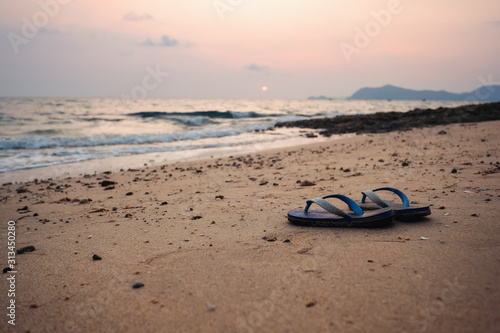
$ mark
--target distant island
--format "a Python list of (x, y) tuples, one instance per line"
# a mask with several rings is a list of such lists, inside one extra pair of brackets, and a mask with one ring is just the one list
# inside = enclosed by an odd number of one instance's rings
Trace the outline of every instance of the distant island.
[[(447, 101), (496, 102), (500, 102), (500, 85), (495, 85), (483, 86), (471, 92), (465, 93), (451, 93), (443, 90), (439, 91), (427, 90), (415, 90), (407, 89), (390, 85), (384, 85), (386, 86), (375, 88), (362, 88), (357, 91), (351, 96), (346, 99), (351, 100), (418, 100)], [(330, 100), (330, 98), (324, 96), (314, 97), (315, 96), (307, 98), (310, 100)]]
[(314, 96), (308, 97), (308, 100), (333, 100), (333, 98), (330, 98), (322, 95), (320, 96)]

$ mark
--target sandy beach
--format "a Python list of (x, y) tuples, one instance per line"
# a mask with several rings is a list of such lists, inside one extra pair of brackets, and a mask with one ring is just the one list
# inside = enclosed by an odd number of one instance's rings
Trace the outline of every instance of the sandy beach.
[[(7, 268), (8, 221), (15, 221), (16, 250), (29, 246), (28, 251), (15, 256), (17, 274), (4, 272), (0, 286), (3, 312), (0, 323), (2, 332), (394, 332), (500, 332), (500, 144), (499, 121), (445, 125), (379, 134), (345, 135), (324, 142), (247, 154), (154, 166), (66, 178), (9, 184), (0, 187), (1, 249), (1, 268)], [(286, 220), (288, 210), (305, 206), (306, 199), (337, 193), (359, 200), (363, 190), (389, 186), (403, 190), (412, 201), (431, 206), (432, 216), (413, 223), (397, 222), (386, 228), (315, 228), (292, 225)], [(8, 301), (15, 301), (15, 326), (8, 324)], [(10, 275), (15, 275), (15, 297), (7, 297), (10, 284)], [(306, 180), (316, 185), (302, 186)]]

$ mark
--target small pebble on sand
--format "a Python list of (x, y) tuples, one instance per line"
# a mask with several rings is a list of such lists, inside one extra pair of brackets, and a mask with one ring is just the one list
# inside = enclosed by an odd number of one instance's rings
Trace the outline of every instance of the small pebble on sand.
[(144, 284), (142, 282), (138, 281), (139, 282), (135, 282), (132, 286), (133, 289), (138, 289), (144, 287)]

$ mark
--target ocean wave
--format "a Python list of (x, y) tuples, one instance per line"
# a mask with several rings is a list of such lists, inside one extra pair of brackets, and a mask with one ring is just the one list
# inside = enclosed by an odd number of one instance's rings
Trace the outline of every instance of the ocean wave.
[(109, 122), (119, 122), (123, 120), (124, 119), (112, 118), (104, 118), (93, 117), (89, 118), (80, 118), (80, 120), (88, 122), (96, 122), (100, 121)]
[(50, 121), (44, 122), (43, 125), (63, 125), (72, 124), (72, 122), (68, 120), (52, 120)]
[(251, 112), (221, 111), (203, 111), (181, 112), (173, 112), (151, 111), (144, 111), (142, 112), (128, 113), (127, 115), (129, 116), (145, 118), (152, 118), (159, 119), (177, 117), (204, 117), (218, 119), (216, 118), (225, 119), (235, 119), (252, 118), (256, 118), (277, 117), (282, 115), (276, 114), (266, 114), (254, 112), (250, 111)]
[(209, 117), (199, 116), (188, 116), (182, 117), (184, 116), (177, 116), (179, 117), (174, 117), (170, 118), (171, 120), (182, 124), (188, 126), (203, 126), (208, 124), (212, 124), (214, 123)]
[(50, 129), (46, 130), (36, 130), (27, 132), (24, 134), (36, 136), (47, 135), (55, 135), (59, 133), (59, 131), (57, 130)]
[(0, 139), (0, 150), (43, 149), (70, 147), (89, 147), (119, 145), (135, 145), (161, 143), (191, 140), (198, 140), (208, 138), (216, 138), (229, 136), (233, 136), (257, 130), (262, 130), (270, 128), (275, 123), (267, 122), (262, 122), (255, 124), (249, 124), (230, 127), (223, 127), (215, 125), (207, 126), (198, 130), (194, 130), (172, 133), (140, 134), (108, 136), (82, 137), (42, 137), (38, 136), (32, 137), (10, 138), (4, 138)]
[(54, 106), (59, 107), (64, 105), (64, 103), (56, 103), (52, 102), (48, 102), (43, 105), (48, 106)]
[(250, 141), (247, 139), (243, 141), (239, 140), (228, 143), (216, 142), (212, 143), (171, 146), (133, 146), (116, 148), (102, 148), (98, 147), (85, 149), (71, 149), (63, 151), (48, 151), (38, 150), (23, 152), (11, 152), (14, 154), (8, 154), (4, 160), (0, 164), (0, 173), (11, 171), (37, 168), (93, 160), (106, 159), (112, 157), (130, 156), (151, 153), (159, 153), (200, 149), (216, 148), (231, 147), (246, 144), (261, 142), (267, 142), (286, 139), (286, 137), (275, 136), (274, 138), (254, 138)]

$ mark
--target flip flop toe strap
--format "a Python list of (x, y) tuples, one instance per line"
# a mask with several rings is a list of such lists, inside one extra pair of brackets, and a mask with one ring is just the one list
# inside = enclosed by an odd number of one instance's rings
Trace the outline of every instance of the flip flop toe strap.
[(365, 203), (366, 197), (367, 197), (371, 200), (376, 204), (381, 207), (385, 208), (390, 206), (378, 196), (371, 190), (367, 190), (362, 192), (363, 195), (361, 203)]
[(357, 215), (363, 215), (362, 209), (351, 199), (345, 196), (341, 195), (328, 195), (328, 196), (307, 200), (307, 204), (304, 210), (306, 213), (314, 202), (315, 203), (327, 211), (333, 214), (347, 218), (351, 217), (349, 214), (338, 208), (326, 200), (324, 199), (331, 198), (336, 198), (341, 200), (348, 204), (349, 208)]
[(374, 193), (376, 191), (381, 191), (383, 190), (392, 192), (398, 195), (400, 198), (404, 207), (409, 207), (410, 205), (409, 201), (406, 195), (401, 191), (397, 189), (389, 187), (383, 187), (381, 188), (376, 188), (378, 189), (363, 191), (362, 193), (363, 195), (361, 203), (365, 203), (366, 197), (370, 198), (374, 203), (381, 207), (390, 207), (387, 203)]

